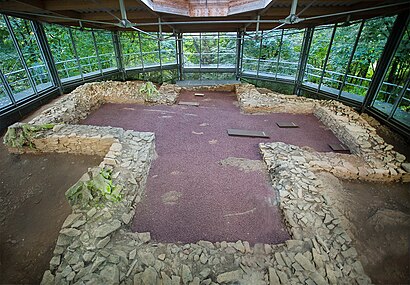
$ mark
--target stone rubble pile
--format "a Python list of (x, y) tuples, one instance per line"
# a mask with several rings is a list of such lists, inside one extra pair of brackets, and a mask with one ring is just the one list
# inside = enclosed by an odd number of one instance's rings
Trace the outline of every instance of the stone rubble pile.
[[(305, 151), (296, 146), (280, 143), (259, 144), (264, 160), (267, 164), (273, 187), (278, 191), (280, 200), (279, 205), (283, 212), (285, 220), (292, 236), (297, 241), (288, 241), (287, 243), (299, 245), (307, 243), (310, 250), (302, 254), (298, 253), (294, 256), (296, 261), (303, 261), (301, 265), (304, 269), (314, 272), (318, 275), (313, 281), (317, 284), (360, 284), (369, 284), (370, 280), (364, 273), (362, 265), (357, 259), (357, 253), (349, 236), (340, 224), (340, 219), (330, 205), (327, 197), (323, 195), (322, 183), (310, 169), (310, 165), (305, 158)], [(305, 284), (315, 284), (310, 281), (304, 280)]]
[(175, 103), (181, 89), (175, 85), (165, 83), (160, 87), (156, 96), (147, 100), (146, 96), (139, 91), (144, 81), (128, 81), (124, 82), (112, 81), (106, 81), (104, 82), (97, 82), (87, 83), (78, 87), (68, 95), (63, 97), (57, 101), (54, 105), (42, 112), (42, 114), (29, 122), (32, 124), (40, 124), (58, 123), (75, 124), (86, 118), (92, 111), (97, 109), (102, 105), (106, 103), (151, 104), (171, 104)]
[(393, 150), (393, 146), (387, 143), (377, 134), (375, 129), (355, 111), (351, 108), (337, 101), (322, 101), (320, 106), (317, 106), (314, 114), (323, 123), (337, 136), (339, 140), (349, 148), (353, 154), (363, 159), (365, 163), (358, 167), (353, 167), (346, 162), (339, 163), (338, 168), (333, 167), (333, 173), (340, 172), (342, 177), (347, 178), (357, 178), (372, 181), (387, 181), (408, 180), (409, 174), (400, 166), (407, 160), (405, 156)]

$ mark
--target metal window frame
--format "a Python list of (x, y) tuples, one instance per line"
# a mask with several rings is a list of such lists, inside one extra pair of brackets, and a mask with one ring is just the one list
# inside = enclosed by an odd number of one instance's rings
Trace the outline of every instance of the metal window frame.
[(160, 34), (161, 33), (157, 32), (157, 36), (158, 50), (159, 62), (160, 66), (161, 82), (162, 84), (163, 80), (163, 74), (162, 61), (162, 57), (161, 53), (162, 55), (161, 45)]
[(98, 64), (100, 71), (101, 76), (103, 73), (102, 69), (101, 58), (100, 58), (98, 49), (95, 36), (94, 30), (92, 29), (91, 31), (93, 42), (94, 47), (96, 54), (98, 62)]
[(1, 80), (3, 85), (5, 88), (6, 94), (9, 98), (12, 103), (11, 105), (17, 106), (16, 105), (16, 101), (13, 95), (13, 92), (10, 86), (1, 69), (0, 70), (0, 80)]
[(184, 78), (184, 74), (183, 70), (184, 64), (183, 45), (183, 35), (182, 33), (178, 33), (175, 35), (176, 39), (176, 46), (177, 56), (178, 74), (178, 78), (181, 82)]
[(242, 56), (241, 52), (243, 43), (242, 40), (242, 31), (240, 30), (238, 30), (236, 34), (236, 50), (235, 69), (235, 76), (236, 80), (240, 79), (241, 75), (241, 66)]
[(49, 45), (47, 39), (43, 25), (39, 22), (35, 21), (32, 21), (33, 30), (34, 30), (38, 43), (38, 44), (43, 55), (44, 60), (50, 74), (52, 82), (55, 84), (53, 85), (59, 88), (59, 91), (61, 95), (63, 93), (62, 88), (62, 83), (60, 78), (58, 72), (52, 53)]
[(386, 42), (382, 54), (379, 59), (377, 64), (376, 69), (364, 100), (361, 106), (360, 112), (373, 109), (373, 104), (376, 99), (382, 85), (385, 77), (388, 71), (388, 69), (393, 59), (400, 44), (404, 34), (407, 26), (410, 21), (410, 14), (407, 12), (401, 12), (397, 17), (394, 23), (391, 31), (389, 37)]
[(387, 120), (390, 120), (393, 116), (402, 100), (405, 93), (409, 87), (410, 85), (410, 73), (409, 76), (407, 78), (403, 87), (394, 103), (392, 108), (387, 118)]
[(120, 35), (118, 31), (113, 31), (115, 32), (111, 32), (115, 55), (116, 56), (117, 68), (121, 75), (122, 80), (125, 81), (125, 71), (123, 59), (122, 46), (120, 39)]
[(294, 94), (300, 95), (301, 87), (302, 86), (305, 74), (309, 56), (312, 41), (314, 32), (314, 28), (306, 28), (304, 34), (303, 40), (302, 42), (302, 46), (299, 58), (298, 71), (297, 71), (295, 79)]
[(262, 49), (263, 35), (263, 31), (261, 31), (261, 34), (259, 42), (259, 50), (258, 61), (256, 75), (257, 84), (258, 86), (259, 78), (260, 64)]
[(284, 33), (284, 29), (281, 30), (281, 35), (280, 42), (279, 51), (277, 59), (276, 67), (275, 80), (277, 80), (278, 72), (279, 65), (280, 59), (282, 48), (283, 39)]
[(29, 70), (26, 62), (24, 58), (24, 56), (18, 43), (12, 27), (10, 21), (6, 15), (3, 15), (9, 34), (12, 39), (13, 44), (19, 56), (21, 62), (26, 72), (31, 86), (34, 92), (34, 94), (32, 95), (38, 96), (38, 93), (35, 82), (32, 77)]
[(345, 86), (348, 74), (350, 70), (350, 67), (356, 51), (364, 26), (365, 22), (365, 20), (362, 20), (358, 30), (357, 34), (351, 53), (347, 64), (346, 69), (341, 86), (340, 87), (337, 97), (337, 99), (340, 99), (342, 93)]
[(143, 72), (145, 72), (144, 59), (143, 60), (142, 47), (141, 34), (138, 30), (137, 34), (138, 33), (139, 48), (140, 54), (141, 65)]
[(326, 70), (327, 65), (331, 50), (333, 43), (333, 42), (337, 27), (337, 24), (334, 24), (331, 36), (329, 43), (328, 48), (326, 55), (325, 60), (322, 71), (320, 79), (317, 90), (318, 93), (320, 91), (323, 80), (324, 74)]
[(78, 66), (80, 72), (81, 80), (82, 81), (84, 82), (84, 76), (82, 67), (77, 51), (77, 47), (75, 42), (74, 37), (72, 33), (72, 29), (70, 28), (68, 28), (71, 41), (73, 46), (74, 54), (75, 55)]
[(199, 71), (200, 76), (200, 80), (202, 80), (202, 32), (200, 32), (199, 35), (199, 52), (200, 58), (199, 65), (200, 73)]

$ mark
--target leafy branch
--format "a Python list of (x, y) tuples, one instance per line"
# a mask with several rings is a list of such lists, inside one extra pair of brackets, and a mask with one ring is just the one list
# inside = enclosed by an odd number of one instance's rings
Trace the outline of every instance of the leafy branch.
[(113, 185), (111, 177), (112, 171), (104, 168), (99, 171), (90, 171), (88, 174), (89, 179), (83, 180), (80, 179), (76, 184), (66, 191), (65, 195), (71, 205), (80, 205), (83, 207), (90, 205), (98, 205), (103, 203), (107, 201), (116, 202), (121, 200), (122, 198), (121, 192), (122, 188), (120, 185)]

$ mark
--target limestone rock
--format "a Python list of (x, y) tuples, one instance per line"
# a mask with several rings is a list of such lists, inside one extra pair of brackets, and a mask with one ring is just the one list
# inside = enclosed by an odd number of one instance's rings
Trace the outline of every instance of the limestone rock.
[(98, 238), (103, 238), (114, 232), (121, 227), (121, 223), (119, 220), (115, 220), (108, 224), (104, 224), (98, 227), (95, 231), (95, 236)]
[(97, 244), (97, 248), (100, 249), (105, 247), (110, 241), (110, 237), (108, 236), (106, 236), (106, 237), (100, 240)]
[(217, 278), (217, 282), (220, 283), (226, 283), (235, 282), (239, 281), (242, 277), (243, 273), (242, 274), (242, 270), (235, 270), (237, 271), (232, 271), (223, 273), (218, 275)]
[(150, 252), (139, 251), (138, 254), (140, 261), (144, 264), (148, 266), (154, 266), (155, 264), (155, 260), (156, 260), (153, 254)]
[(50, 285), (55, 284), (55, 278), (53, 274), (52, 274), (50, 270), (46, 270), (43, 275), (42, 281), (41, 281), (40, 285)]
[(187, 283), (193, 280), (193, 277), (190, 269), (187, 265), (183, 264), (182, 266), (181, 275), (183, 284), (189, 284)]
[(142, 233), (138, 233), (138, 238), (139, 238), (141, 242), (146, 243), (150, 241), (151, 239), (150, 233), (149, 232), (146, 232)]
[(150, 267), (146, 268), (141, 277), (142, 280), (144, 285), (149, 285), (156, 284), (158, 275), (154, 268)]

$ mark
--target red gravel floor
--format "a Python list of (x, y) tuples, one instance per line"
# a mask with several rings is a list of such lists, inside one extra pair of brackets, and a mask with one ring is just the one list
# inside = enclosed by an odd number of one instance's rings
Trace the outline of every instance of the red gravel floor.
[[(153, 239), (160, 242), (195, 242), (200, 240), (217, 241), (225, 241), (248, 240), (250, 244), (261, 243), (281, 243), (290, 238), (283, 223), (281, 212), (275, 202), (275, 194), (269, 183), (267, 171), (255, 171), (245, 172), (234, 166), (223, 166), (219, 162), (229, 157), (262, 160), (257, 143), (279, 141), (300, 146), (309, 146), (318, 151), (331, 151), (327, 143), (339, 143), (338, 139), (312, 115), (278, 113), (258, 115), (242, 114), (233, 93), (223, 92), (205, 92), (205, 97), (195, 97), (193, 92), (185, 91), (180, 94), (179, 101), (195, 101), (200, 103), (200, 107), (174, 105), (170, 106), (150, 106), (127, 104), (106, 104), (89, 116), (82, 124), (120, 127), (133, 130), (154, 132), (156, 136), (156, 150), (159, 156), (152, 164), (147, 182), (146, 195), (137, 208), (132, 227), (133, 231), (141, 232), (150, 231)], [(257, 138), (230, 137), (226, 134), (228, 128), (266, 131), (271, 139)], [(281, 129), (275, 124), (279, 121), (294, 121), (300, 128), (288, 129)]]

